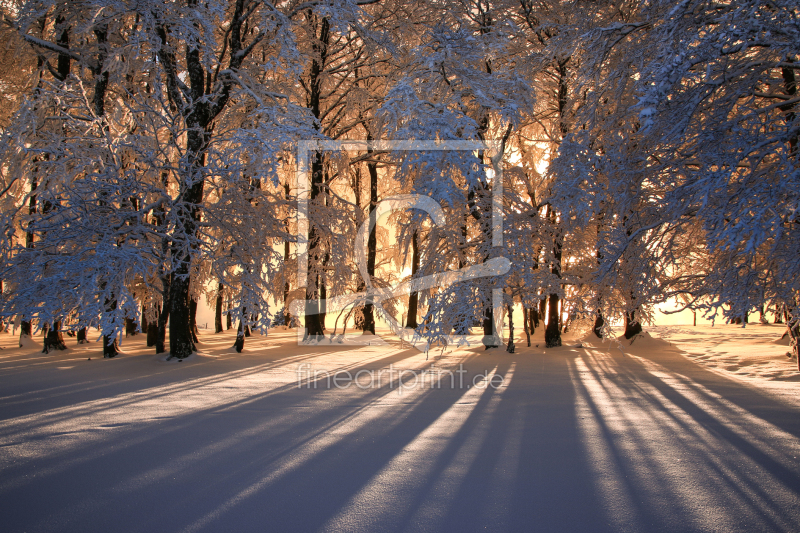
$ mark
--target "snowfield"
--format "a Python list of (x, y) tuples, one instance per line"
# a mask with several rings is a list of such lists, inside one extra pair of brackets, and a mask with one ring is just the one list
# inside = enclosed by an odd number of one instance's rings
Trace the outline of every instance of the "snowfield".
[(516, 353), (472, 347), (436, 349), (427, 356), (385, 335), (389, 346), (297, 346), (294, 331), (276, 331), (247, 339), (244, 354), (231, 353), (233, 333), (201, 333), (199, 353), (179, 363), (154, 355), (141, 335), (123, 341), (121, 357), (103, 360), (98, 343), (80, 346), (68, 337), (69, 350), (45, 355), (31, 344), (19, 349), (17, 336), (0, 334), (0, 518), (3, 531), (701, 531), (792, 531), (800, 522), (800, 375), (778, 339), (783, 331), (777, 326), (750, 325), (745, 329), (733, 326), (660, 326), (631, 342), (568, 339), (562, 348), (544, 350), (540, 331), (529, 349), (519, 337)]

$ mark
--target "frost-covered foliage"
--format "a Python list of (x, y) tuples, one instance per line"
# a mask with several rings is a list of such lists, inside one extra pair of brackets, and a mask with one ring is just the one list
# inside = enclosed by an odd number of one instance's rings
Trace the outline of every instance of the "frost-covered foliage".
[(567, 139), (552, 170), (559, 178), (559, 200), (580, 225), (604, 213), (604, 245), (599, 272), (602, 282), (619, 288), (620, 274), (628, 277), (647, 301), (658, 301), (676, 294), (689, 294), (690, 306), (736, 319), (766, 304), (795, 306), (799, 288), (798, 193), (798, 146), (797, 44), (800, 31), (796, 2), (659, 2), (643, 4), (624, 21), (593, 30), (583, 81), (587, 102), (579, 114), (585, 125)]
[[(342, 0), (274, 3), (251, 0), (63, 3), (35, 0), (2, 4), (7, 54), (1, 54), (0, 149), (0, 276), (3, 320), (72, 329), (95, 327), (110, 341), (132, 320), (156, 327), (156, 350), (165, 350), (167, 318), (172, 355), (183, 358), (194, 350), (193, 311), (204, 296), (245, 330), (297, 319), (273, 311), (305, 298), (310, 335), (329, 334), (319, 300), (390, 287), (403, 279), (397, 272), (414, 264), (413, 278), (482, 266), (501, 256), (512, 262), (509, 272), (420, 291), (416, 333), (434, 342), (481, 325), (490, 337), (494, 290), (503, 292), (504, 306), (520, 303), (529, 317), (548, 321), (547, 345), (556, 345), (568, 324), (594, 320), (596, 334), (607, 334), (609, 323), (623, 321), (629, 333), (649, 318), (654, 304), (676, 297), (693, 309), (734, 320), (765, 307), (798, 321), (800, 199), (798, 59), (798, 10), (794, 2), (663, 0), (644, 2)], [(308, 204), (308, 280), (297, 287), (297, 144), (299, 140), (384, 140), (497, 141), (496, 150), (311, 151)], [(367, 244), (368, 284), (359, 270), (354, 235), (373, 216), (381, 200), (401, 193), (429, 196), (442, 207), (443, 224), (414, 209), (377, 225)], [(367, 330), (374, 314), (402, 315), (397, 297), (375, 308), (364, 298), (343, 316), (359, 316)], [(502, 246), (493, 241), (492, 210), (496, 199), (503, 212)]]

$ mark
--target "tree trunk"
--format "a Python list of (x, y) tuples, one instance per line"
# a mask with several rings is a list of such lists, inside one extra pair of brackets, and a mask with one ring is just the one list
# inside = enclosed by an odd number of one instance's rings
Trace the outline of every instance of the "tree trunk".
[[(190, 302), (188, 270), (188, 264), (177, 267), (171, 286), (169, 339), (171, 356), (181, 359), (189, 356), (196, 350), (190, 325)], [(188, 256), (184, 259), (188, 262)]]
[(43, 353), (49, 353), (50, 350), (63, 350), (67, 349), (61, 330), (61, 325), (60, 321), (55, 321), (52, 327), (47, 327), (44, 340)]
[(87, 327), (83, 327), (78, 330), (77, 335), (77, 343), (80, 344), (88, 343), (87, 336)]
[(597, 338), (603, 338), (602, 329), (605, 323), (603, 315), (601, 309), (597, 309), (595, 322), (593, 328), (593, 332)]
[[(322, 332), (324, 333), (326, 329), (327, 303), (326, 301), (327, 297), (327, 287), (324, 275), (319, 276), (319, 295), (320, 299), (319, 306), (319, 321)], [(323, 268), (328, 263), (327, 253), (326, 258), (323, 262)]]
[(103, 335), (103, 352), (104, 358), (112, 358), (119, 354), (118, 345), (116, 336)]
[[(159, 337), (159, 326), (158, 321), (159, 320), (148, 322), (147, 332), (146, 343), (148, 347), (152, 347), (157, 345)], [(158, 313), (159, 319), (161, 314), (161, 308), (158, 308)], [(162, 345), (162, 349), (159, 353), (164, 351)]]
[[(406, 323), (406, 327), (416, 329), (418, 325), (417, 319), (418, 311), (418, 304), (419, 296), (417, 291), (412, 291), (409, 296), (409, 303)], [(418, 234), (415, 230), (412, 237), (412, 270), (411, 275), (412, 279), (416, 278), (418, 274), (420, 262)]]
[(192, 339), (194, 343), (198, 343), (199, 341), (198, 337), (199, 331), (196, 320), (197, 306), (197, 302), (194, 298), (190, 298), (190, 311), (189, 320), (190, 328)]
[(523, 306), (523, 324), (527, 342), (527, 346), (530, 347), (531, 345), (531, 333), (529, 323), (530, 310)]
[[(306, 333), (304, 338), (315, 340), (324, 336), (324, 322), (320, 314), (325, 309), (320, 309), (319, 300), (325, 292), (322, 280), (318, 273), (318, 268), (323, 258), (319, 256), (320, 233), (315, 222), (311, 220), (309, 226), (309, 234), (308, 238), (309, 276), (306, 289), (305, 321)], [(319, 24), (319, 33), (312, 42), (314, 54), (309, 71), (308, 88), (308, 107), (317, 121), (317, 128), (321, 117), (322, 77), (327, 59), (329, 36), (329, 21), (327, 17), (322, 17)], [(310, 202), (316, 202), (323, 191), (324, 171), (323, 152), (315, 152), (312, 157), (311, 166), (311, 181)], [(313, 278), (314, 287), (311, 282)]]
[(20, 329), (19, 346), (22, 347), (23, 345), (22, 340), (26, 337), (30, 338), (32, 334), (32, 326), (30, 321), (21, 320), (20, 325)]
[[(286, 327), (290, 327), (291, 323), (291, 314), (289, 308), (289, 302), (290, 284), (288, 280), (284, 284), (283, 296), (284, 324)], [(290, 243), (287, 239), (284, 243), (284, 256), (283, 254), (284, 267), (288, 264), (290, 253)], [(284, 184), (285, 198), (288, 203), (290, 197), (290, 186), (288, 182)], [(287, 234), (290, 229), (290, 222), (288, 218), (285, 223)]]
[(219, 333), (223, 331), (222, 317), (223, 295), (223, 284), (220, 282), (218, 285), (218, 290), (216, 299), (215, 304), (215, 333)]
[(497, 343), (499, 338), (495, 331), (493, 308), (490, 306), (485, 309), (483, 323), (483, 330), (484, 334), (483, 338), (483, 342), (485, 349), (496, 348), (500, 346)]
[(230, 330), (232, 327), (232, 319), (230, 311), (230, 309), (229, 309), (226, 315), (226, 330)]
[(535, 330), (539, 327), (539, 321), (538, 312), (536, 307), (531, 307), (529, 311), (527, 318), (531, 335), (535, 334)]
[(507, 352), (511, 353), (515, 353), (514, 335), (513, 314), (513, 305), (509, 304), (507, 307), (508, 316), (509, 320), (509, 337), (507, 345)]
[(635, 312), (626, 313), (626, 317), (625, 330), (624, 335), (626, 339), (630, 339), (636, 335), (640, 334), (643, 330), (641, 324), (635, 317)]
[(242, 321), (240, 321), (235, 342), (233, 346), (238, 353), (242, 352), (245, 340), (245, 334)]
[[(371, 228), (368, 238), (367, 249), (367, 272), (370, 277), (370, 286), (371, 284), (371, 279), (375, 274), (376, 252), (377, 243), (376, 239), (377, 225), (375, 217), (378, 200), (378, 175), (376, 163), (368, 162), (367, 167), (370, 179), (370, 192), (369, 221)], [(375, 335), (375, 323), (372, 300), (368, 299), (364, 306), (363, 312), (364, 318), (364, 332), (368, 331)], [(371, 136), (368, 132), (367, 140), (372, 140)], [(358, 258), (359, 261), (363, 258)]]
[(550, 294), (549, 298), (548, 313), (548, 323), (545, 330), (545, 346), (548, 348), (556, 347), (562, 345), (560, 329), (560, 314), (558, 309), (559, 297), (557, 294)]
[(126, 317), (125, 320), (125, 324), (126, 336), (135, 336), (137, 332), (137, 324), (133, 319)]
[(166, 337), (167, 323), (170, 318), (170, 304), (168, 299), (161, 308), (158, 319), (158, 327), (155, 340), (155, 344), (156, 354), (164, 353), (166, 350)]

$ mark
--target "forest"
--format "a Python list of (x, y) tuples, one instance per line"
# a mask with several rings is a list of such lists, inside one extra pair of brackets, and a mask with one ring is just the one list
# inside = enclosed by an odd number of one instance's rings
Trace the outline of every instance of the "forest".
[[(178, 0), (3, 1), (0, 42), (0, 320), (21, 339), (43, 332), (45, 352), (64, 348), (67, 335), (82, 343), (102, 339), (105, 356), (114, 357), (119, 336), (141, 332), (155, 351), (183, 360), (196, 350), (198, 304), (214, 307), (216, 332), (236, 327), (239, 352), (249, 331), (288, 325), (305, 328), (305, 342), (316, 342), (343, 326), (374, 333), (376, 321), (392, 317), (430, 344), (482, 327), (487, 348), (501, 345), (495, 331), (499, 310), (522, 310), (521, 330), (544, 328), (547, 347), (560, 346), (562, 332), (585, 323), (597, 337), (609, 337), (615, 325), (630, 339), (652, 320), (655, 306), (668, 301), (720, 322), (785, 322), (795, 355), (800, 349), (800, 94), (800, 8), (795, 0), (415, 0)], [(377, 303), (366, 288), (389, 289), (402, 282), (483, 265), (502, 256), (511, 264), (504, 273), (424, 288)], [(439, 221), (417, 208), (379, 216), (380, 202), (400, 195), (429, 197), (441, 208)], [(470, 150), (394, 150), (387, 141), (477, 142), (494, 148)], [(299, 143), (320, 142), (309, 156), (308, 188), (298, 184)], [(362, 293), (345, 312), (328, 313), (324, 300)], [(359, 149), (323, 150), (329, 142), (363, 141)], [(354, 237), (365, 223), (369, 229), (364, 251)], [(502, 235), (493, 235), (494, 209), (502, 214)], [(303, 318), (290, 312), (296, 299), (304, 303)], [(305, 281), (297, 278), (299, 261), (308, 266)], [(365, 253), (367, 281), (360, 270), (359, 250)]]

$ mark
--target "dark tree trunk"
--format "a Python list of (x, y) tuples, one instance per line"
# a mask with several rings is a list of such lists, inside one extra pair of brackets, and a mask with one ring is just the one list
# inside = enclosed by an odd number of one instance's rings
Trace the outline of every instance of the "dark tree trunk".
[[(320, 233), (313, 219), (309, 225), (309, 277), (306, 289), (305, 322), (306, 331), (305, 338), (316, 340), (324, 335), (324, 321), (320, 313), (325, 310), (320, 308), (319, 299), (324, 297), (323, 281), (317, 272), (323, 257), (320, 256)], [(309, 71), (308, 88), (308, 107), (317, 121), (321, 119), (322, 76), (327, 59), (329, 36), (329, 20), (325, 16), (320, 20), (319, 29), (319, 35), (312, 42), (314, 54)], [(324, 171), (323, 152), (315, 152), (312, 157), (311, 166), (311, 181), (310, 202), (318, 201), (323, 191)]]
[(133, 319), (126, 317), (125, 320), (125, 324), (126, 336), (135, 336), (137, 332), (137, 324)]
[(643, 331), (641, 324), (635, 317), (635, 311), (630, 313), (626, 313), (626, 319), (625, 330), (624, 335), (626, 339), (630, 339), (639, 334)]
[(195, 347), (190, 324), (190, 303), (188, 271), (188, 265), (179, 266), (172, 281), (170, 303), (170, 323), (169, 332), (170, 354), (180, 359), (187, 357), (195, 351)]
[(230, 311), (230, 309), (229, 309), (226, 315), (226, 330), (230, 330), (232, 327), (232, 319)]
[[(371, 279), (375, 274), (376, 252), (377, 243), (376, 238), (377, 226), (375, 218), (378, 201), (378, 178), (377, 165), (373, 162), (368, 162), (367, 167), (370, 179), (370, 194), (369, 217), (371, 228), (368, 238), (367, 249), (367, 272), (370, 277), (370, 286), (371, 284)], [(363, 312), (364, 318), (363, 330), (375, 334), (375, 323), (372, 300), (368, 299), (364, 306)], [(372, 140), (371, 135), (367, 134), (367, 140)]]
[[(409, 296), (409, 302), (407, 319), (406, 323), (406, 327), (416, 329), (418, 325), (417, 319), (418, 311), (418, 304), (419, 296), (417, 291), (412, 291)], [(412, 269), (411, 276), (413, 280), (417, 277), (420, 263), (418, 233), (415, 231), (412, 237)]]
[(593, 332), (597, 338), (603, 338), (602, 329), (605, 323), (602, 312), (599, 308), (596, 312), (596, 317), (595, 322), (593, 328)]
[(527, 319), (529, 324), (529, 328), (532, 336), (534, 334), (536, 329), (540, 326), (539, 315), (537, 306), (535, 306), (530, 308), (528, 314)]
[(223, 284), (220, 282), (218, 285), (218, 290), (216, 299), (215, 304), (215, 333), (219, 333), (223, 331), (222, 317), (223, 295)]
[(32, 325), (30, 321), (21, 320), (20, 325), (20, 337), (24, 336), (31, 337), (32, 333)]
[(483, 323), (483, 330), (484, 334), (483, 338), (483, 342), (485, 349), (496, 348), (500, 346), (497, 343), (499, 338), (495, 333), (493, 307), (490, 306), (485, 309)]
[(696, 326), (697, 324), (697, 315), (695, 310), (692, 310), (693, 316), (693, 326)]
[(237, 331), (237, 335), (233, 346), (238, 353), (242, 352), (245, 340), (245, 332), (243, 328), (243, 324), (241, 320), (240, 321), (239, 326)]
[[(289, 301), (290, 285), (288, 279), (284, 284), (283, 296), (284, 324), (287, 328), (292, 324), (289, 306)], [(284, 256), (283, 254), (284, 265), (287, 265), (290, 257), (290, 243), (287, 239), (284, 243)], [(288, 203), (290, 197), (290, 186), (288, 182), (284, 184), (285, 198)], [(290, 228), (290, 223), (287, 217), (286, 224), (286, 231), (289, 232)]]
[(507, 345), (507, 352), (511, 353), (515, 353), (514, 335), (513, 314), (513, 305), (508, 305), (507, 309), (509, 321), (509, 337)]
[(118, 345), (116, 336), (103, 335), (103, 352), (104, 358), (112, 358), (119, 354)]
[[(326, 301), (327, 297), (327, 288), (326, 281), (324, 276), (319, 276), (319, 295), (320, 299), (319, 306), (319, 321), (322, 332), (324, 333), (326, 329), (327, 303)], [(328, 261), (327, 256), (323, 263), (323, 267)]]
[[(146, 343), (148, 347), (152, 347), (157, 345), (159, 337), (159, 328), (158, 321), (152, 321), (148, 323), (147, 332)], [(160, 307), (158, 311), (160, 316), (161, 312)], [(160, 353), (164, 351), (162, 347), (161, 352), (156, 353)]]
[(43, 353), (49, 353), (50, 350), (65, 350), (67, 347), (64, 341), (63, 335), (61, 331), (61, 326), (60, 321), (55, 321), (52, 327), (47, 327), (44, 340)]
[[(69, 27), (64, 24), (65, 22), (63, 17), (60, 15), (56, 17), (55, 24), (55, 30), (60, 32), (56, 42), (58, 46), (66, 50), (69, 50)], [(69, 76), (70, 72), (71, 58), (69, 54), (59, 52), (57, 60), (57, 67), (55, 76), (59, 81), (63, 81)]]
[[(35, 192), (38, 186), (35, 176), (31, 183), (31, 194), (30, 194), (28, 211), (29, 215), (35, 215), (37, 211), (37, 196)], [(19, 346), (22, 347), (22, 338), (26, 336), (30, 337), (32, 333), (32, 329), (31, 322), (23, 319), (20, 324), (20, 339)], [(26, 231), (26, 248), (34, 248), (34, 235), (31, 231)]]
[(545, 345), (547, 348), (562, 346), (560, 328), (560, 313), (558, 309), (559, 297), (556, 293), (549, 296), (548, 315), (548, 323), (545, 330)]
[(166, 350), (166, 337), (167, 323), (170, 318), (170, 305), (168, 299), (160, 310), (158, 321), (158, 326), (155, 341), (156, 354), (164, 353)]
[(243, 306), (239, 326), (237, 330), (237, 334), (243, 334), (244, 337), (250, 337), (251, 335), (249, 325), (244, 324), (244, 320), (247, 316), (247, 308)]
[(190, 316), (189, 320), (190, 328), (192, 339), (194, 343), (198, 343), (199, 341), (198, 337), (199, 331), (196, 320), (197, 306), (197, 301), (193, 297), (190, 301)]
[[(556, 69), (558, 73), (558, 112), (559, 128), (562, 140), (569, 134), (569, 123), (566, 117), (568, 98), (568, 85), (569, 75), (567, 67), (570, 56), (557, 62)], [(561, 314), (558, 309), (559, 298), (557, 294), (549, 294), (549, 301), (548, 322), (545, 332), (545, 344), (548, 348), (562, 345), (561, 338)], [(557, 278), (561, 278), (561, 267), (563, 239), (555, 211), (552, 205), (547, 205), (547, 217), (554, 230), (553, 245), (553, 260), (551, 271)]]
[[(173, 268), (168, 300), (163, 306), (170, 311), (170, 354), (180, 359), (189, 356), (195, 349), (190, 322), (190, 273), (198, 222), (201, 221), (201, 208), (204, 197), (204, 169), (214, 121), (227, 108), (235, 82), (232, 76), (224, 76), (212, 84), (204, 64), (200, 46), (196, 43), (170, 43), (170, 29), (156, 20), (155, 32), (160, 41), (157, 56), (166, 79), (167, 95), (171, 105), (178, 109), (184, 119), (186, 135), (186, 148), (178, 182), (179, 205), (173, 208), (178, 215), (175, 222), (178, 226), (176, 233), (183, 236), (184, 242), (177, 242), (173, 239), (171, 251)], [(249, 32), (250, 16), (254, 11), (244, 2), (236, 2), (230, 13), (226, 35), (228, 50), (227, 72), (237, 72), (258, 41), (254, 39), (249, 46), (244, 45), (243, 34)], [(181, 66), (175, 56), (177, 48), (185, 50), (185, 63)]]
[(77, 335), (77, 343), (80, 344), (88, 343), (87, 336), (87, 327), (83, 327), (78, 330)]
[[(181, 359), (185, 358), (192, 354), (195, 350), (194, 340), (191, 327), (191, 316), (189, 266), (190, 258), (185, 254), (175, 271), (171, 284), (169, 341), (171, 356)], [(191, 226), (190, 234), (194, 234), (194, 223), (184, 225)]]

